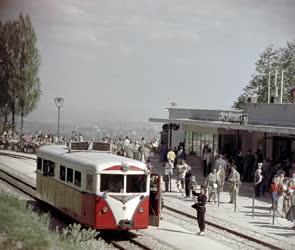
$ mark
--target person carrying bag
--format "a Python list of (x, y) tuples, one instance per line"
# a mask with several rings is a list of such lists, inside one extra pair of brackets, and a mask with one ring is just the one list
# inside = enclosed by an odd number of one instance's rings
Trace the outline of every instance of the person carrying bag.
[(191, 206), (192, 208), (196, 209), (197, 213), (197, 219), (198, 225), (200, 230), (199, 235), (203, 236), (204, 235), (205, 227), (205, 215), (206, 209), (205, 205), (207, 200), (206, 191), (207, 193), (206, 188), (205, 186), (201, 186), (201, 191), (198, 195), (197, 193), (197, 198), (196, 203)]

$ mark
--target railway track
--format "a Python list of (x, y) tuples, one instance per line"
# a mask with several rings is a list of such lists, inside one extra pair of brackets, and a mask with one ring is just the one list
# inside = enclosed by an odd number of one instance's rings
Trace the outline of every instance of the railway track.
[[(206, 221), (206, 224), (212, 227), (225, 232), (231, 235), (238, 237), (242, 240), (246, 240), (255, 243), (264, 247), (276, 250), (282, 250), (284, 249), (269, 243), (260, 239), (247, 235), (216, 223), (210, 221)], [(16, 177), (0, 169), (0, 177), (2, 180), (5, 175), (4, 180), (8, 182), (13, 186), (24, 192), (35, 199), (39, 199), (36, 195), (36, 188), (33, 186), (27, 183), (23, 180)], [(196, 221), (197, 217), (188, 213), (174, 208), (170, 206), (164, 205), (163, 207), (167, 210), (193, 220)], [(152, 249), (145, 245), (134, 239), (137, 235), (133, 233), (129, 232), (131, 234), (126, 236), (131, 244), (132, 243), (141, 249)], [(111, 244), (115, 247), (119, 249), (128, 249), (131, 247), (124, 247), (126, 241), (111, 241), (107, 239)], [(0, 155), (3, 155), (20, 159), (26, 159), (35, 160), (35, 158), (29, 156), (19, 155), (15, 155), (1, 152)], [(12, 183), (6, 180), (7, 179), (12, 180)], [(15, 182), (19, 182), (19, 184), (15, 184)]]
[[(270, 249), (278, 250), (282, 250), (284, 249), (274, 245), (267, 242), (250, 236), (236, 231), (218, 224), (211, 222), (206, 220), (206, 224), (214, 228), (222, 231), (234, 236), (236, 236), (241, 239), (241, 241), (245, 240), (256, 243), (257, 244)], [(167, 209), (167, 210), (172, 212), (190, 219), (193, 219), (196, 224), (197, 218), (197, 217), (188, 213), (181, 211), (178, 210), (170, 206), (164, 205), (163, 208)]]
[[(17, 177), (6, 171), (2, 169), (0, 169), (0, 179), (22, 192), (36, 200), (40, 200), (37, 194), (36, 187), (26, 182), (23, 178)], [(115, 247), (117, 249), (123, 250), (132, 249), (139, 249), (150, 250), (154, 249), (150, 247), (145, 245), (139, 241), (135, 239), (138, 235), (132, 232), (128, 232), (123, 236), (126, 238), (122, 238), (114, 240), (107, 238), (107, 236), (102, 237), (100, 238), (104, 240)], [(28, 156), (20, 155), (16, 155), (4, 153), (1, 152), (0, 155), (2, 155), (19, 159), (28, 159), (36, 161), (34, 160), (36, 159)]]

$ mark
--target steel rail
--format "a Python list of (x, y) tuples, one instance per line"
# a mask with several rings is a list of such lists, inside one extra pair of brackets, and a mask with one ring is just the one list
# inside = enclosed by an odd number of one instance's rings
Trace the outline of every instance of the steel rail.
[(7, 156), (7, 157), (11, 157), (19, 159), (24, 158), (22, 159), (27, 159), (36, 161), (36, 158), (24, 155), (16, 154), (7, 153), (3, 152), (0, 152), (0, 155)]
[[(0, 170), (0, 178), (21, 191), (29, 195), (35, 199), (39, 199), (36, 194), (36, 188), (33, 186), (27, 183), (23, 180), (14, 176), (11, 174), (1, 169)], [(207, 220), (206, 219), (206, 224), (224, 231), (239, 237), (256, 243), (275, 250), (282, 250), (284, 249), (269, 243), (247, 235), (241, 233), (236, 231), (220, 225)], [(188, 213), (181, 211), (178, 210), (172, 207), (165, 205), (163, 207), (171, 211), (192, 219), (197, 220), (197, 217)], [(25, 159), (36, 160), (35, 158), (23, 155), (5, 153), (0, 151), (0, 155), (21, 159)], [(137, 245), (143, 249), (149, 250), (152, 249), (132, 239), (127, 239), (131, 242)], [(124, 249), (118, 244), (114, 242), (109, 242), (114, 245), (118, 245), (119, 250), (120, 249)], [(20, 182), (23, 188), (13, 182), (16, 181)], [(25, 190), (24, 191), (23, 187), (26, 187), (32, 190), (31, 191)], [(6, 175), (8, 177), (2, 177)], [(11, 178), (8, 181), (7, 178)], [(12, 179), (13, 181), (10, 180)]]
[[(22, 179), (19, 177), (17, 177), (10, 173), (0, 168), (0, 179), (22, 192), (28, 195), (36, 200), (41, 200), (38, 196), (36, 191), (36, 187), (26, 182)], [(151, 250), (153, 249), (149, 247), (131, 238), (127, 240), (142, 249), (147, 250)], [(22, 158), (28, 159), (35, 160), (34, 158), (21, 155), (11, 154), (4, 153), (0, 152), (0, 155), (2, 155), (19, 159)], [(118, 249), (122, 250), (126, 250), (129, 248), (125, 248), (121, 246), (118, 242), (111, 240), (112, 241), (108, 242)], [(128, 237), (136, 237), (138, 236), (134, 233), (130, 232), (127, 233), (131, 236)]]
[[(239, 237), (256, 243), (262, 245), (271, 249), (278, 250), (282, 250), (284, 249), (269, 243), (258, 239), (241, 233), (223, 226), (217, 224), (206, 220), (206, 224), (219, 229), (222, 230)], [(165, 208), (168, 210), (172, 211), (172, 212), (180, 214), (184, 216), (192, 219), (197, 220), (197, 217), (188, 213), (181, 211), (166, 205), (164, 205), (163, 208)]]
[(20, 178), (16, 177), (10, 173), (2, 169), (0, 169), (0, 179), (1, 179), (6, 182), (10, 185), (24, 193), (37, 200), (38, 200), (37, 194), (36, 191), (36, 187), (26, 182)]

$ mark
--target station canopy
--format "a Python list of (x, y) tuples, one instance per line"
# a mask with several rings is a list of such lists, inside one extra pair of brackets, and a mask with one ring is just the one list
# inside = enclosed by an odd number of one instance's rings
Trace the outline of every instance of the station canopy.
[(221, 121), (201, 120), (185, 118), (170, 119), (156, 118), (149, 118), (150, 123), (151, 122), (164, 123), (173, 123), (185, 125), (191, 125), (200, 127), (215, 128), (220, 128), (230, 130), (228, 129), (235, 130), (242, 130), (262, 132), (272, 133), (283, 134), (291, 135), (295, 135), (295, 127), (273, 126), (267, 125), (263, 125), (249, 124), (251, 123), (244, 124), (228, 122)]

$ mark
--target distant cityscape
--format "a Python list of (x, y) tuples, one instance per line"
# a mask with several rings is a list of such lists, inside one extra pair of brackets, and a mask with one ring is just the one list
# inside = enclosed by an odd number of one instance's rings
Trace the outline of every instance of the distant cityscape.
[[(155, 139), (159, 139), (160, 136), (161, 126), (160, 124), (155, 124), (145, 121), (140, 121), (136, 122), (132, 121), (101, 121), (97, 122), (92, 122), (88, 124), (76, 123), (60, 123), (60, 133), (67, 138), (71, 137), (72, 132), (79, 133), (87, 140), (94, 138), (100, 140), (106, 137), (113, 138), (124, 138), (127, 136), (131, 139), (135, 140), (144, 137), (148, 141)], [(57, 124), (51, 122), (29, 121), (24, 122), (24, 133), (49, 132), (56, 134), (57, 132)]]

